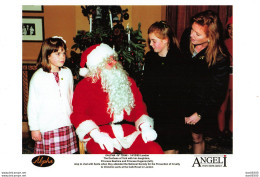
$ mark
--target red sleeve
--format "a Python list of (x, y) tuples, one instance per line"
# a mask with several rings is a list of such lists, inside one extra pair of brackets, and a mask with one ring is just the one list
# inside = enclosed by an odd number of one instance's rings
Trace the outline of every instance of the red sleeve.
[(76, 129), (76, 132), (80, 140), (84, 139), (85, 135), (86, 135), (92, 130), (98, 127), (94, 121), (93, 121), (91, 116), (88, 114), (89, 106), (90, 108), (89, 95), (91, 93), (89, 90), (90, 84), (91, 83), (84, 79), (79, 83), (78, 84), (75, 89), (72, 103), (73, 107), (73, 111), (70, 117), (72, 123)]
[(75, 89), (72, 103), (73, 107), (73, 112), (70, 117), (72, 124), (77, 128), (79, 124), (85, 120), (89, 119), (87, 116), (86, 111), (87, 113), (88, 102), (83, 100), (87, 100), (87, 94), (88, 92), (86, 91), (87, 85), (83, 84), (83, 82), (79, 82)]

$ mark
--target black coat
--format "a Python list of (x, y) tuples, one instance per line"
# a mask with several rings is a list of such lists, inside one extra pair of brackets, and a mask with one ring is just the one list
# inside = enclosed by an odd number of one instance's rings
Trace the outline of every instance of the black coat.
[(172, 121), (167, 117), (171, 117), (173, 120), (173, 115), (177, 116), (179, 114), (181, 97), (180, 97), (182, 89), (180, 83), (183, 81), (181, 73), (182, 61), (179, 49), (174, 51), (169, 50), (166, 57), (161, 57), (156, 53), (152, 51), (148, 52), (145, 57), (144, 76), (143, 83), (141, 87), (141, 91), (143, 95), (143, 99), (147, 106), (148, 114), (158, 120), (159, 118), (161, 122), (167, 122)]
[(206, 61), (205, 53), (206, 49), (204, 49), (198, 54), (194, 58), (190, 57), (186, 58), (186, 65), (185, 69), (186, 77), (185, 89), (183, 97), (184, 101), (184, 110), (185, 116), (189, 116), (196, 112), (202, 116), (202, 121), (213, 117), (215, 118), (220, 107), (225, 97), (228, 85), (229, 77), (229, 64), (230, 60), (226, 57), (220, 53), (217, 56), (217, 62), (213, 65), (209, 67)]
[(144, 80), (141, 89), (142, 95), (143, 93), (143, 98), (147, 106), (148, 114), (155, 120), (154, 127), (159, 137), (155, 140), (162, 146), (163, 150), (177, 149), (181, 149), (182, 147), (184, 136), (184, 117), (182, 113), (182, 100), (184, 81), (185, 83), (183, 72), (183, 60), (181, 56), (180, 51), (176, 49), (175, 51), (169, 50), (166, 57), (161, 57), (156, 53), (152, 52), (148, 52), (145, 57)]

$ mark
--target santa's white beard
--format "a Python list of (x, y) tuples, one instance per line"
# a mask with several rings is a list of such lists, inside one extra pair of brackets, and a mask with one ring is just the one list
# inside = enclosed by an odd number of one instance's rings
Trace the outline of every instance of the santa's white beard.
[(134, 106), (134, 99), (133, 95), (128, 78), (127, 74), (123, 69), (122, 65), (118, 63), (111, 69), (102, 68), (100, 75), (102, 87), (103, 87), (104, 91), (108, 93), (109, 97), (108, 107), (108, 111), (110, 114), (119, 115), (125, 110), (128, 115), (129, 115), (131, 111)]

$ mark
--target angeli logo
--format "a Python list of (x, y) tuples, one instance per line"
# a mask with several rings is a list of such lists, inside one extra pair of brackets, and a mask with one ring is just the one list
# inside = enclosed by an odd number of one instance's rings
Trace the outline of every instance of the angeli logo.
[(193, 163), (192, 167), (227, 167), (227, 160), (226, 162), (227, 157), (226, 155), (222, 156), (221, 155), (219, 156), (215, 155), (217, 156), (202, 156), (196, 157)]

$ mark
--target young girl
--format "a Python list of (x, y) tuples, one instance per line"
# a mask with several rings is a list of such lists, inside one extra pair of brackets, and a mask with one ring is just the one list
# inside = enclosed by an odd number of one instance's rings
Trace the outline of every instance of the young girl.
[(30, 82), (28, 106), (28, 120), (32, 138), (35, 142), (34, 154), (69, 154), (77, 152), (78, 150), (76, 137), (74, 129), (70, 121), (70, 115), (72, 111), (73, 83), (73, 78), (70, 69), (63, 67), (66, 57), (66, 42), (60, 37), (55, 36), (45, 40), (42, 45), (38, 60), (39, 69), (33, 75)]
[(165, 153), (168, 154), (178, 153), (180, 142), (180, 135), (182, 130), (180, 120), (181, 120), (180, 113), (181, 108), (179, 103), (181, 102), (180, 97), (182, 88), (180, 89), (182, 79), (181, 78), (181, 59), (178, 41), (171, 27), (164, 21), (156, 22), (150, 26), (148, 30), (149, 42), (151, 49), (145, 56), (144, 79), (141, 89), (143, 96), (143, 98), (147, 106), (148, 113), (155, 121), (155, 129), (158, 134), (158, 142), (162, 147)]

